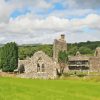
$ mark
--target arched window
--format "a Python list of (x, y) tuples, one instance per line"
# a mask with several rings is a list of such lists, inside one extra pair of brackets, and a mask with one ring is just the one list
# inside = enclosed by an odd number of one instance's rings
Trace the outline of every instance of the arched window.
[(43, 63), (42, 66), (42, 72), (45, 72), (45, 67)]
[(40, 72), (40, 66), (38, 62), (37, 65), (37, 72)]

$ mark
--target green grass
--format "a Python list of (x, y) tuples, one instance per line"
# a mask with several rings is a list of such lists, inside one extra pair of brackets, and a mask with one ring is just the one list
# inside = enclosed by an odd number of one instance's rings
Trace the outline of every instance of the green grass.
[(99, 82), (95, 82), (89, 81), (90, 82), (79, 80), (38, 80), (26, 79), (12, 78), (8, 78), (0, 77), (0, 100), (100, 100), (100, 84)]

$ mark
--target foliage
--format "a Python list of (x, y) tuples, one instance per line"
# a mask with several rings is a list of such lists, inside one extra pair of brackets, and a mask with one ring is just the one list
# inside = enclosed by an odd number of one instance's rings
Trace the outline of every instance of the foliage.
[(53, 52), (52, 49), (52, 45), (35, 45), (31, 46), (19, 46), (19, 59), (23, 60), (24, 59), (28, 56), (31, 57), (35, 52), (43, 50), (41, 51), (43, 51), (49, 56), (51, 57), (53, 53), (51, 52)]
[[(52, 57), (53, 53), (53, 45), (49, 44), (40, 44), (32, 45), (28, 44), (30, 45), (20, 45), (19, 48), (18, 53), (19, 59), (25, 59), (28, 55), (30, 57), (36, 52), (40, 50), (44, 51), (48, 56)], [(80, 51), (81, 54), (93, 55), (93, 54), (95, 51), (96, 47), (99, 47), (100, 45), (100, 41), (90, 42), (92, 41), (87, 41), (87, 42), (73, 43), (68, 43), (68, 47), (67, 45), (68, 49), (68, 50), (67, 54), (70, 55), (75, 55), (77, 51)]]
[(0, 61), (1, 59), (0, 65), (2, 69), (2, 71), (8, 72), (12, 72), (13, 70), (17, 68), (18, 64), (18, 47), (16, 43), (12, 42), (10, 43), (8, 43), (4, 45), (1, 49), (1, 57)]
[(88, 73), (87, 72), (77, 71), (72, 70), (72, 71), (67, 72), (62, 75), (65, 77), (71, 76), (75, 76), (82, 77), (87, 76)]
[(60, 65), (60, 74), (59, 72), (60, 76), (63, 72), (66, 65), (66, 63), (68, 60), (68, 55), (66, 51), (60, 51), (58, 54), (58, 61)]
[(58, 55), (58, 62), (62, 63), (66, 63), (68, 60), (68, 55), (66, 51), (60, 51)]
[[(42, 44), (44, 45), (40, 44), (36, 44), (38, 45), (23, 45), (19, 46), (19, 59), (25, 59), (28, 55), (30, 57), (37, 51), (41, 50), (45, 52), (48, 56), (52, 57), (53, 53), (53, 45), (49, 44)], [(80, 51), (80, 53), (85, 54), (93, 55), (94, 51), (95, 51), (96, 47), (100, 46), (100, 41), (93, 42), (89, 41), (85, 42), (75, 43), (68, 43), (68, 50), (67, 54), (70, 55), (75, 55), (77, 51)]]
[(100, 47), (100, 41), (94, 41), (96, 42), (88, 41), (87, 42), (73, 43), (69, 43), (68, 46), (68, 51), (69, 55), (75, 55), (77, 51), (79, 51), (83, 54), (88, 54), (93, 55), (94, 51), (95, 51), (96, 47)]
[(63, 73), (64, 78), (65, 77), (68, 77), (74, 74), (72, 73), (66, 72), (68, 73)]
[(69, 49), (68, 54), (71, 55), (75, 55), (78, 50), (78, 47), (76, 46), (71, 45), (73, 46)]
[(2, 50), (0, 47), (0, 70), (2, 68), (1, 63), (1, 52), (2, 54), (1, 50)]
[(79, 48), (80, 53), (83, 54), (90, 54), (88, 53), (92, 54), (94, 52), (88, 47), (83, 46)]
[(87, 75), (87, 73), (83, 72), (79, 71), (81, 72), (77, 72), (76, 75), (79, 77), (83, 77)]

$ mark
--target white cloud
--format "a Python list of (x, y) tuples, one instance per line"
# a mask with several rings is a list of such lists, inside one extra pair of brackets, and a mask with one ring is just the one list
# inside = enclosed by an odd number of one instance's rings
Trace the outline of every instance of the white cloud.
[(52, 6), (52, 3), (48, 3), (44, 0), (33, 0), (35, 1), (31, 0), (7, 0), (9, 1), (4, 0), (0, 0), (0, 22), (7, 21), (9, 20), (10, 16), (16, 9), (20, 9), (20, 10), (24, 8), (24, 7), (28, 7), (32, 9), (33, 10), (35, 10), (32, 12), (36, 12), (34, 11), (38, 9), (40, 10), (44, 10), (44, 11)]
[[(53, 1), (48, 3), (46, 0), (10, 0), (6, 2), (5, 0), (0, 0), (0, 43), (5, 43), (11, 41), (15, 41), (18, 43), (48, 43), (53, 42), (53, 39), (58, 35), (61, 33), (63, 33), (67, 34), (68, 38), (68, 42), (82, 41), (91, 40), (100, 40), (100, 32), (99, 34), (100, 28), (100, 15), (96, 14), (96, 10), (92, 8), (98, 8), (100, 4), (99, 1), (100, 0), (91, 0), (91, 2), (90, 4), (90, 0), (53, 0)], [(65, 9), (63, 11), (61, 10), (57, 10), (57, 9), (52, 11), (44, 17), (44, 15), (37, 15), (38, 11), (42, 11), (46, 13), (50, 7), (51, 8), (53, 9), (54, 4), (57, 3), (58, 3), (58, 1), (64, 4), (65, 5)], [(28, 14), (19, 16), (14, 19), (9, 16), (17, 9), (21, 9), (23, 12), (24, 7), (28, 7), (32, 10)], [(81, 16), (87, 16), (83, 18), (77, 18)], [(73, 18), (70, 19), (66, 19), (70, 16)], [(85, 28), (89, 28), (89, 30), (89, 31), (86, 30)], [(74, 15), (76, 18), (73, 17)], [(66, 8), (67, 6), (68, 8), (68, 9)], [(89, 32), (90, 31), (91, 29), (91, 32)]]
[[(0, 26), (0, 40), (1, 42), (16, 41), (18, 43), (48, 43), (53, 42), (54, 37), (61, 33), (64, 33), (68, 35), (70, 39), (68, 39), (70, 43), (71, 42), (75, 42), (83, 40), (85, 41), (90, 39), (91, 40), (99, 40), (100, 36), (100, 34), (99, 33), (91, 33), (87, 32), (87, 34), (84, 30), (85, 27), (89, 28), (91, 30), (95, 30), (95, 32), (98, 32), (98, 28), (100, 31), (100, 16), (95, 14), (91, 14), (82, 19), (74, 19), (68, 20), (70, 19), (61, 18), (53, 16), (50, 16), (46, 18), (42, 19), (37, 18), (29, 14), (25, 16), (20, 16), (15, 19), (13, 19), (11, 18), (8, 23), (1, 23)], [(86, 38), (82, 39), (81, 40), (81, 36), (86, 36)], [(94, 35), (96, 34), (97, 37), (94, 38)], [(75, 39), (74, 37), (75, 35), (76, 37)], [(72, 35), (73, 33), (74, 35)], [(73, 38), (71, 37), (73, 36)], [(80, 39), (77, 39), (78, 38)]]

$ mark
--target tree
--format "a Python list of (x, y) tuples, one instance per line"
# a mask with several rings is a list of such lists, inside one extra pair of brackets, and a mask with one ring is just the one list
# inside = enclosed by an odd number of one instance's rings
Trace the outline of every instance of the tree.
[(83, 54), (92, 54), (92, 50), (90, 48), (83, 46), (79, 48), (80, 53)]
[(60, 51), (58, 55), (58, 61), (60, 65), (60, 74), (62, 74), (64, 70), (66, 64), (68, 60), (68, 53), (67, 55), (66, 51)]
[(15, 68), (16, 69), (18, 66), (18, 47), (16, 43), (14, 42), (10, 42), (12, 43), (8, 43), (3, 46), (1, 52), (1, 65), (2, 71), (7, 72), (13, 72)]
[(75, 55), (78, 50), (78, 47), (73, 45), (72, 46), (69, 50), (68, 53), (71, 55)]
[(1, 51), (2, 49), (0, 47), (0, 70), (2, 68), (1, 65)]

